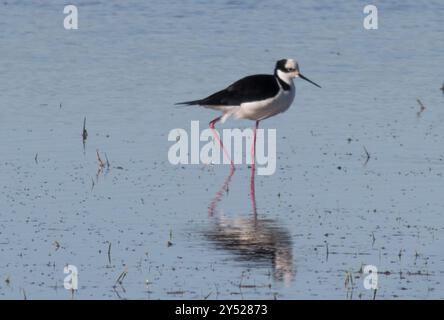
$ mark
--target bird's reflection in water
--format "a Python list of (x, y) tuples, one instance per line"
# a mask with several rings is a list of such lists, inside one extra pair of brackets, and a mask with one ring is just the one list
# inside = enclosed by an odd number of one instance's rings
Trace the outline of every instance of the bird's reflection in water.
[(251, 186), (250, 193), (252, 209), (252, 214), (244, 217), (231, 217), (224, 215), (216, 214), (216, 207), (222, 196), (226, 191), (230, 182), (234, 172), (232, 170), (219, 191), (211, 202), (209, 208), (209, 214), (211, 221), (209, 230), (205, 231), (205, 237), (213, 244), (216, 249), (224, 250), (233, 254), (236, 260), (252, 268), (272, 268), (274, 279), (289, 284), (293, 278), (295, 273), (293, 261), (292, 246), (292, 239), (289, 231), (275, 220), (259, 218), (256, 209), (254, 185), (254, 171), (252, 170)]
[(293, 267), (292, 242), (291, 236), (287, 230), (281, 226), (277, 225), (276, 221), (269, 219), (259, 219), (244, 217), (239, 217), (231, 218), (224, 216), (219, 217), (213, 217), (212, 228), (205, 235), (208, 240), (214, 244), (215, 248), (225, 250), (234, 254), (237, 261), (243, 262), (250, 267), (264, 267), (271, 268), (275, 279), (288, 283), (292, 280), (294, 272)]

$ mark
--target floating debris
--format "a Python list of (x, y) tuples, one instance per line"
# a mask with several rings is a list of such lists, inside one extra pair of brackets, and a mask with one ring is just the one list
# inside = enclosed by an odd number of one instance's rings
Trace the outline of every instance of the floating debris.
[(117, 284), (122, 285), (123, 281), (126, 276), (128, 272), (128, 268), (126, 266), (124, 270), (124, 271), (119, 275), (115, 283), (114, 288)]
[(86, 115), (84, 118), (82, 134), (83, 144), (83, 148), (85, 152), (86, 139), (87, 141), (88, 133), (86, 127)]
[(107, 156), (107, 153), (105, 152), (106, 165), (108, 170), (110, 169), (110, 164), (109, 160)]
[(107, 255), (108, 253), (108, 260), (110, 266), (111, 264), (111, 242), (109, 242), (108, 250)]
[(53, 245), (55, 246), (55, 247), (56, 252), (59, 248), (60, 249), (61, 246), (59, 242), (58, 241), (54, 241)]
[(364, 165), (365, 167), (369, 161), (371, 157), (369, 152), (368, 151), (364, 145), (363, 148), (365, 152), (366, 156), (366, 159)]
[(417, 113), (417, 116), (420, 117), (423, 112), (424, 112), (426, 108), (419, 98), (417, 99), (416, 100), (420, 107), (420, 109)]

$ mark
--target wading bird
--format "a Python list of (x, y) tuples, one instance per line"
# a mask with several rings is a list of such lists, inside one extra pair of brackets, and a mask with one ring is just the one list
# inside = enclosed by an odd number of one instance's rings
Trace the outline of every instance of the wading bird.
[(320, 88), (320, 86), (307, 78), (300, 73), (298, 63), (292, 59), (284, 59), (277, 61), (273, 75), (258, 74), (245, 77), (235, 82), (226, 88), (202, 99), (177, 103), (183, 105), (198, 105), (215, 110), (221, 111), (222, 115), (210, 121), (209, 126), (212, 131), (215, 138), (219, 143), (230, 162), (233, 171), (235, 167), (215, 129), (215, 124), (219, 121), (223, 122), (231, 116), (233, 116), (237, 119), (247, 119), (255, 121), (255, 125), (253, 133), (253, 141), (251, 150), (252, 168), (254, 173), (255, 157), (256, 133), (260, 121), (286, 111), (290, 106), (294, 99), (295, 95), (295, 86), (292, 80), (297, 77), (301, 78), (311, 83)]

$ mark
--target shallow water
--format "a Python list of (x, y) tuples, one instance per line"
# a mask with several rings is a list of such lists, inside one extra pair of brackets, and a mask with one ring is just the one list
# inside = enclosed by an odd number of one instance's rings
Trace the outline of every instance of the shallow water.
[[(239, 1), (171, 1), (162, 4), (138, 1), (79, 1), (79, 31), (63, 30), (63, 5), (57, 1), (10, 1), (2, 2), (0, 13), (0, 135), (0, 297), (4, 299), (69, 299), (73, 296), (63, 286), (65, 264), (77, 265), (80, 285), (73, 298), (198, 299), (295, 299), (373, 299), (374, 291), (363, 288), (362, 265), (376, 265), (380, 278), (376, 299), (401, 298), (444, 298), (444, 258), (442, 250), (444, 197), (443, 94), (439, 89), (443, 84), (444, 7), (440, 1), (376, 3), (379, 10), (379, 30), (366, 31), (362, 26), (364, 2), (317, 2)], [(208, 209), (230, 172), (227, 165), (195, 165), (173, 166), (167, 160), (169, 131), (178, 127), (189, 130), (191, 119), (205, 124), (217, 115), (211, 110), (174, 107), (173, 103), (204, 96), (247, 74), (270, 73), (277, 58), (296, 57), (304, 74), (324, 87), (320, 89), (298, 80), (296, 100), (289, 112), (260, 123), (262, 128), (277, 128), (277, 170), (273, 176), (255, 176), (256, 217), (250, 195), (250, 169), (240, 164), (210, 215)], [(246, 121), (229, 121), (221, 127), (245, 128), (253, 124)], [(98, 172), (97, 150), (111, 165)], [(84, 148), (82, 142), (83, 117), (89, 134)], [(418, 116), (417, 97), (427, 108)], [(114, 285), (121, 272), (128, 271), (121, 284)], [(352, 272), (353, 286), (346, 284), (347, 272)], [(371, 154), (367, 164), (364, 148)]]

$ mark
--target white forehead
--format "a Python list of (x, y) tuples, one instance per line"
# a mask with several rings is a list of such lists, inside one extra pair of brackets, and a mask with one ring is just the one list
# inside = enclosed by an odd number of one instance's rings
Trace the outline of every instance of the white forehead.
[(285, 66), (285, 68), (292, 68), (296, 69), (298, 66), (297, 62), (295, 60), (291, 59), (287, 59)]

